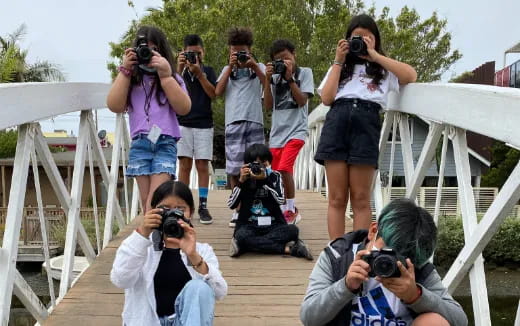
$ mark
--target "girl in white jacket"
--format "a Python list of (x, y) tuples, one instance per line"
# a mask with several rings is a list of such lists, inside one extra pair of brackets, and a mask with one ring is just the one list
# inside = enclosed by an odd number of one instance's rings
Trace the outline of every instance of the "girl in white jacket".
[(227, 292), (227, 284), (220, 272), (217, 258), (210, 244), (196, 242), (196, 232), (190, 224), (179, 218), (178, 222), (185, 235), (179, 238), (162, 237), (163, 250), (155, 251), (151, 238), (160, 232), (153, 230), (161, 226), (162, 214), (166, 209), (178, 209), (184, 212), (184, 216), (188, 222), (194, 211), (194, 202), (190, 189), (181, 182), (168, 181), (159, 186), (153, 195), (151, 202), (153, 209), (147, 212), (140, 227), (125, 240), (118, 249), (111, 273), (111, 280), (114, 285), (125, 290), (125, 304), (122, 316), (124, 325), (199, 326), (212, 325), (215, 300), (223, 298)]

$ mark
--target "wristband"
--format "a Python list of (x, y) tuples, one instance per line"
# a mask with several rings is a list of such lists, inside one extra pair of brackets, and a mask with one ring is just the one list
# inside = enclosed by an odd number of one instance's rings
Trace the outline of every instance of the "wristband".
[(118, 71), (120, 72), (127, 77), (130, 77), (132, 73), (132, 71), (121, 65), (121, 66), (118, 67)]
[(201, 259), (199, 263), (195, 265), (193, 265), (193, 267), (198, 269), (199, 268), (201, 267), (204, 262), (204, 260), (201, 255)]
[(334, 62), (333, 60), (333, 64), (336, 65), (343, 66), (343, 63), (340, 62), (335, 60)]

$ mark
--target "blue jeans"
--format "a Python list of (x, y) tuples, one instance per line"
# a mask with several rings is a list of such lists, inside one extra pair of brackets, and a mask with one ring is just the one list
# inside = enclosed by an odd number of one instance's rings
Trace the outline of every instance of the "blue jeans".
[(164, 317), (160, 317), (161, 326), (209, 326), (213, 325), (215, 299), (215, 295), (213, 290), (207, 283), (202, 280), (191, 280), (186, 284), (181, 292), (175, 300), (175, 315)]
[(161, 135), (155, 144), (154, 144), (148, 139), (146, 134), (141, 134), (133, 138), (130, 148), (126, 175), (130, 177), (167, 173), (175, 176), (177, 155), (177, 143), (176, 139), (168, 135)]

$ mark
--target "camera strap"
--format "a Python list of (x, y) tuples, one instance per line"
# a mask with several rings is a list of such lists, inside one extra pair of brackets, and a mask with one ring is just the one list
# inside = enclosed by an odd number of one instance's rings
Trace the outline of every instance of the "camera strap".
[(155, 81), (153, 78), (150, 82), (151, 87), (149, 92), (147, 91), (146, 84), (144, 80), (144, 78), (141, 79), (141, 84), (143, 88), (144, 94), (145, 92), (145, 97), (144, 110), (148, 125), (150, 122), (150, 112), (151, 102), (153, 95), (153, 91), (155, 87)]

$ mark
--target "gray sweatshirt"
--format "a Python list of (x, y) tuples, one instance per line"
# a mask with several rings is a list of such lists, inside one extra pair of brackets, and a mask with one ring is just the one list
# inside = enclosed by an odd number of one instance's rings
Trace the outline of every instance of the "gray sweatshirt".
[[(304, 300), (301, 307), (300, 316), (301, 320), (305, 326), (322, 326), (333, 320), (346, 304), (357, 295), (349, 291), (346, 286), (344, 278), (337, 281), (333, 281), (333, 274), (331, 264), (329, 258), (323, 250), (310, 276), (310, 280)], [(429, 312), (434, 312), (439, 314), (445, 318), (452, 326), (466, 326), (468, 323), (467, 317), (462, 308), (452, 297), (442, 283), (439, 274), (434, 270), (423, 283), (418, 285), (422, 287), (422, 295), (414, 304), (405, 305), (417, 314)]]

